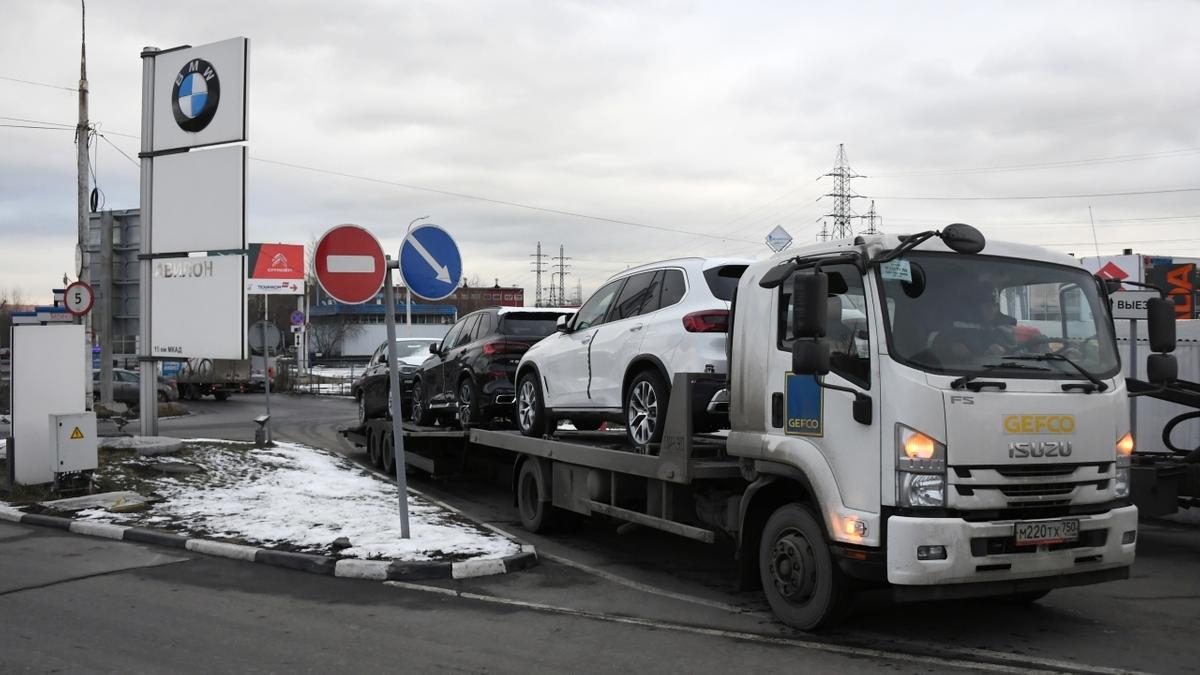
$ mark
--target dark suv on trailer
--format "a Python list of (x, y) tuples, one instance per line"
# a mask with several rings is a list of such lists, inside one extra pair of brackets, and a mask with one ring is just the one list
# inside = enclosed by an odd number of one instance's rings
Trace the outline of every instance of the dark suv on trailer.
[(512, 417), (514, 413), (516, 368), (522, 354), (534, 344), (555, 331), (558, 317), (573, 315), (574, 309), (514, 307), (493, 307), (471, 313), (457, 322), (440, 342), (429, 346), (431, 355), (413, 376), (412, 399), (412, 420), (420, 425), (431, 425), (436, 420), (448, 425), (456, 420), (463, 428), (486, 425), (497, 417)]

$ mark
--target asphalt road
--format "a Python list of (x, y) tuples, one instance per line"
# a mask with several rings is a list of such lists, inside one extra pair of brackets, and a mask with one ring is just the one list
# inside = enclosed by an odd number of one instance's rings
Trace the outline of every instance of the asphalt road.
[[(544, 562), (535, 569), (510, 575), (408, 588), (328, 578), (243, 563), (187, 555), (120, 542), (107, 542), (19, 526), (0, 526), (0, 634), (7, 635), (0, 670), (281, 670), (382, 669), (609, 672), (632, 669), (697, 672), (764, 670), (947, 672), (972, 668), (1104, 671), (1194, 672), (1200, 669), (1200, 647), (1188, 639), (1200, 620), (1200, 530), (1163, 523), (1143, 523), (1133, 579), (1090, 587), (1058, 590), (1034, 606), (1016, 607), (992, 600), (898, 605), (877, 597), (861, 598), (848, 625), (816, 636), (800, 633), (774, 622), (759, 593), (736, 590), (730, 551), (647, 530), (619, 533), (611, 525), (588, 523), (551, 538), (520, 530), (508, 491), (492, 481), (411, 477), (411, 486), (536, 544)], [(339, 437), (337, 427), (353, 420), (354, 406), (346, 399), (279, 396), (272, 399), (275, 437), (329, 448), (365, 463), (365, 455)], [(262, 395), (187, 404), (195, 414), (162, 422), (163, 434), (251, 440)], [(94, 571), (81, 564), (94, 558), (113, 562)]]

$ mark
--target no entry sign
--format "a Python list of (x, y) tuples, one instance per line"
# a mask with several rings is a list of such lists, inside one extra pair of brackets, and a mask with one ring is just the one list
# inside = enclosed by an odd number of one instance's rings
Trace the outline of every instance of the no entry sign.
[(330, 297), (344, 304), (361, 304), (372, 300), (382, 287), (386, 271), (384, 253), (378, 241), (370, 232), (356, 225), (347, 224), (335, 227), (324, 234), (318, 243), (314, 254), (315, 272), (319, 284)]

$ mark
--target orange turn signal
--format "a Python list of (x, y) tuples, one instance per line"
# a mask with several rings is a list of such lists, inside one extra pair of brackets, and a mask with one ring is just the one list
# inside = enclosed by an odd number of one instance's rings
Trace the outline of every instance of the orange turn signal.
[(934, 456), (936, 444), (934, 440), (925, 434), (918, 432), (914, 432), (904, 441), (903, 448), (906, 456), (911, 459), (930, 459)]
[(1134, 439), (1131, 433), (1126, 433), (1116, 444), (1116, 448), (1118, 455), (1127, 457), (1131, 455), (1135, 447)]

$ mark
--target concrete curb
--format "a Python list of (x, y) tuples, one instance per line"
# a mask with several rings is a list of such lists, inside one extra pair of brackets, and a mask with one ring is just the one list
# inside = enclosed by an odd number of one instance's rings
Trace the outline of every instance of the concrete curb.
[(269, 565), (328, 576), (383, 581), (411, 581), (445, 579), (459, 579), (508, 573), (529, 568), (537, 564), (538, 558), (534, 547), (520, 542), (521, 552), (504, 558), (462, 561), (458, 562), (340, 559), (328, 556), (273, 550), (185, 536), (148, 528), (125, 526), (38, 514), (29, 514), (7, 506), (0, 506), (0, 521), (48, 527), (84, 535), (185, 549), (197, 553)]

